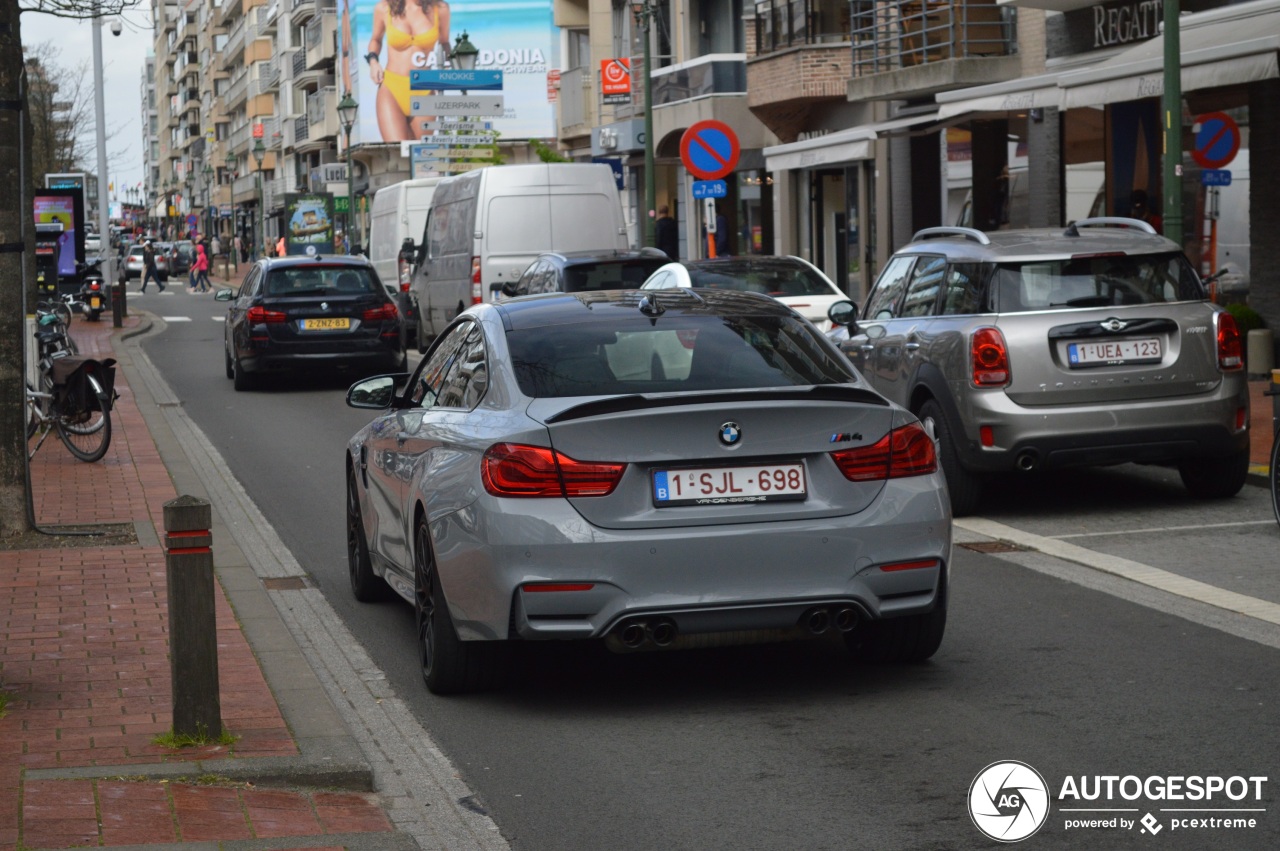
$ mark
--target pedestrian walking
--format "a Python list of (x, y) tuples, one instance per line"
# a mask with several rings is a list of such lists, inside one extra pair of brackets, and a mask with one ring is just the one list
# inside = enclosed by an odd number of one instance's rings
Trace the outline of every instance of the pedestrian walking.
[(275, 253), (277, 257), (282, 257), (286, 256), (286, 248), (285, 239), (282, 233), (279, 237), (276, 243)]
[(210, 259), (213, 263), (222, 253), (222, 247), (220, 238), (215, 234), (211, 240), (211, 255)]
[(662, 205), (658, 211), (659, 215), (655, 224), (655, 247), (662, 251), (672, 260), (678, 260), (678, 230), (676, 221), (670, 216), (668, 205)]
[(165, 286), (160, 277), (158, 271), (154, 246), (151, 240), (147, 240), (144, 246), (143, 253), (144, 270), (141, 290), (144, 294), (147, 288), (147, 284), (150, 279), (154, 278), (159, 292), (165, 291)]
[(208, 275), (209, 259), (204, 243), (196, 243), (196, 258), (193, 264), (193, 269), (195, 276), (195, 281), (192, 292), (208, 292), (211, 288)]
[(249, 258), (247, 245), (241, 235), (237, 234), (234, 239), (234, 250), (238, 253), (240, 263), (247, 263)]

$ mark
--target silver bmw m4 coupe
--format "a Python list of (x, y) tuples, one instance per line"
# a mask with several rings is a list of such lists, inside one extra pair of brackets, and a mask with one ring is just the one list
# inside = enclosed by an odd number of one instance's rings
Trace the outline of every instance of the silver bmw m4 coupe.
[(442, 333), (414, 373), (369, 378), (350, 387), (347, 404), (381, 412), (349, 441), (346, 457), (348, 553), (352, 591), (362, 602), (397, 594), (415, 606), (418, 650), (426, 686), (439, 695), (493, 686), (501, 677), (505, 652), (513, 641), (601, 640), (618, 652), (814, 637), (838, 630), (856, 660), (913, 663), (933, 656), (944, 636), (951, 551), (951, 515), (933, 439), (911, 414), (875, 393), (834, 345), (786, 305), (751, 293), (686, 289), (538, 295), (470, 308)]

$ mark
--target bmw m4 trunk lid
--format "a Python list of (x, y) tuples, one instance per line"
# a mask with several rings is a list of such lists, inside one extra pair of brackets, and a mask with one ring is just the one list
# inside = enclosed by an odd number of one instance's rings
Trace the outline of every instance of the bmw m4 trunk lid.
[(612, 529), (740, 523), (848, 515), (863, 511), (884, 488), (884, 480), (853, 482), (845, 478), (830, 455), (834, 451), (874, 445), (894, 427), (894, 410), (876, 394), (852, 386), (622, 396), (591, 401), (560, 398), (534, 400), (527, 413), (547, 425), (552, 448), (577, 461), (627, 463), (617, 487), (609, 495), (570, 499), (577, 511), (593, 525)]

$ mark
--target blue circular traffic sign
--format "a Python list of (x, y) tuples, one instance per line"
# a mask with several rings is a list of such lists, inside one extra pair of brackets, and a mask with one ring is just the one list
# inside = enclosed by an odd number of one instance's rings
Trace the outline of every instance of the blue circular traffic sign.
[(695, 176), (703, 180), (718, 180), (732, 173), (736, 167), (740, 152), (739, 142), (735, 132), (723, 122), (708, 119), (696, 122), (685, 131), (680, 142), (681, 159), (686, 168)]
[(1240, 145), (1240, 131), (1236, 122), (1228, 115), (1222, 112), (1211, 112), (1198, 117), (1197, 122), (1198, 127), (1192, 152), (1193, 159), (1204, 169), (1220, 169), (1232, 161), (1238, 152)]

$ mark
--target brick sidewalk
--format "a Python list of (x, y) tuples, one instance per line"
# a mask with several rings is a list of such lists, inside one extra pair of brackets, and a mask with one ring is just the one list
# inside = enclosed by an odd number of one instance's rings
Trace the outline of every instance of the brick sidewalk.
[[(9, 701), (0, 723), (0, 851), (243, 839), (254, 850), (273, 847), (265, 838), (307, 837), (311, 847), (404, 847), (374, 795), (291, 789), (259, 789), (250, 784), (210, 776), (160, 780), (143, 776), (77, 777), (76, 769), (106, 766), (140, 766), (215, 758), (239, 760), (297, 755), (298, 749), (220, 585), (217, 589), (218, 647), (222, 718), (225, 729), (237, 737), (233, 745), (168, 750), (152, 741), (172, 728), (165, 560), (161, 545), (163, 505), (177, 495), (129, 386), (129, 376), (117, 371), (118, 402), (113, 412), (111, 445), (104, 459), (90, 465), (77, 460), (51, 435), (32, 459), (33, 500), (38, 525), (126, 523), (139, 528), (139, 545), (0, 551), (0, 685)], [(88, 323), (76, 317), (71, 330), (84, 355), (111, 357), (111, 321)], [(137, 316), (126, 319), (126, 329), (141, 324)]]

